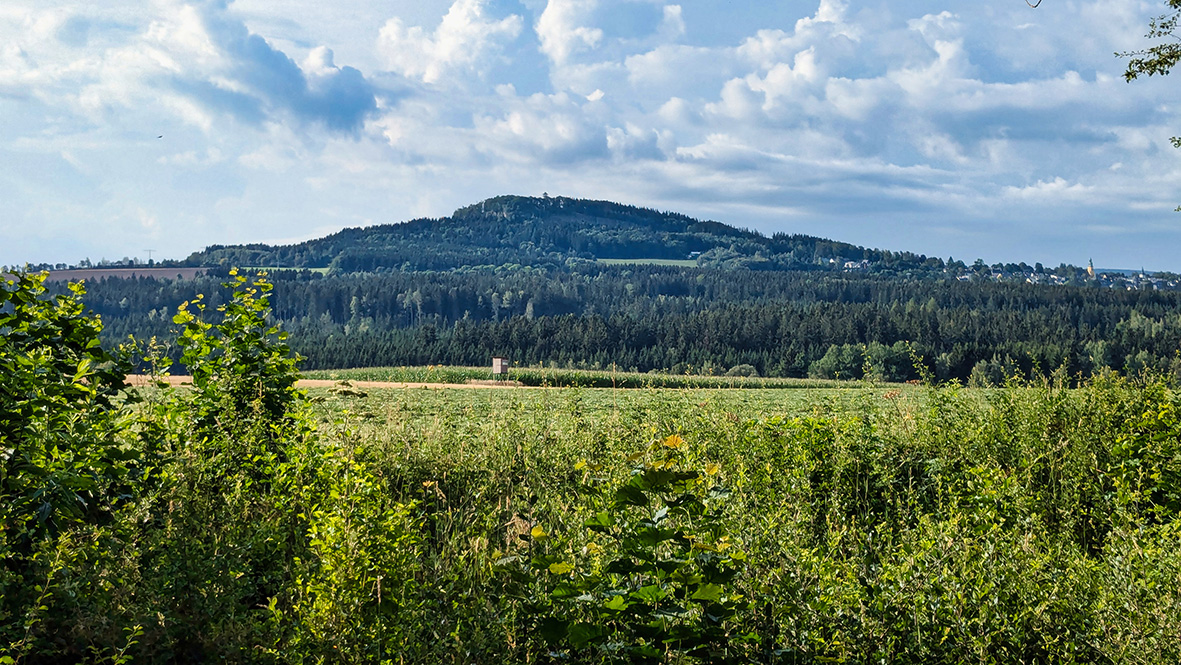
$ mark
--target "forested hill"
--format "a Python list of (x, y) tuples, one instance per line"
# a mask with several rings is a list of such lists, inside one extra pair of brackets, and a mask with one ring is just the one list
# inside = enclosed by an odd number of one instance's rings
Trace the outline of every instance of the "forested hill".
[(553, 268), (561, 268), (596, 259), (633, 259), (690, 260), (704, 267), (763, 269), (773, 270), (842, 267), (848, 262), (873, 264), (878, 267), (944, 269), (943, 261), (909, 253), (874, 250), (806, 235), (777, 234), (770, 236), (712, 221), (701, 221), (682, 215), (609, 202), (556, 197), (499, 196), (458, 210), (449, 217), (347, 229), (326, 237), (286, 246), (261, 245), (212, 246), (187, 258), (186, 265), (201, 266), (227, 265), (330, 269), (333, 273), (442, 270), (517, 264)]
[[(871, 366), (874, 375), (891, 381), (917, 378), (916, 356), (939, 378), (990, 383), (1060, 367), (1082, 376), (1109, 368), (1133, 374), (1156, 370), (1181, 375), (1181, 277), (1174, 275), (1105, 275), (1067, 265), (1047, 270), (1042, 265), (964, 263), (861, 247), (808, 236), (779, 234), (769, 237), (716, 222), (607, 202), (504, 196), (461, 209), (449, 217), (354, 229), (292, 246), (214, 246), (189, 258), (191, 265), (214, 266), (195, 279), (87, 279), (86, 305), (102, 316), (105, 342), (174, 337), (176, 307), (206, 293), (212, 306), (225, 302), (219, 286), (230, 268), (297, 268), (273, 271), (272, 319), (290, 333), (292, 347), (305, 358), (304, 368), (431, 364), (484, 365), (492, 355), (506, 355), (518, 363), (680, 372), (753, 371), (766, 376), (859, 377)], [(626, 266), (608, 259), (635, 259)]]

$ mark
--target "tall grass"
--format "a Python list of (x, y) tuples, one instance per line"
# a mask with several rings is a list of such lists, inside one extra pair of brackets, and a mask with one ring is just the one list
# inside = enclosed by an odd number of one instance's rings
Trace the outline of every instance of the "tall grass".
[(1143, 477), (1120, 475), (1153, 454), (1120, 460), (1120, 442), (1157, 440), (1158, 451), (1175, 450), (1180, 430), (1165, 427), (1147, 435), (1137, 423), (1179, 400), (1173, 389), (1105, 377), (1072, 391), (1049, 384), (1018, 386), (987, 392), (952, 387), (904, 393), (886, 389), (823, 395), (779, 409), (719, 401), (692, 390), (625, 393), (588, 409), (588, 393), (565, 391), (497, 399), (447, 394), (451, 407), (418, 412), (413, 392), (355, 401), (345, 419), (394, 496), (421, 501), (428, 524), (422, 559), (430, 568), (432, 607), (424, 621), (421, 659), (445, 662), (527, 662), (541, 645), (512, 630), (523, 609), (504, 602), (493, 561), (522, 547), (517, 537), (536, 524), (572, 543), (572, 551), (591, 537), (582, 526), (592, 509), (578, 461), (597, 460), (620, 480), (629, 472), (623, 457), (655, 439), (679, 432), (700, 462), (718, 464), (732, 493), (728, 527), (748, 551), (749, 566), (739, 584), (754, 604), (740, 629), (762, 637), (761, 659), (772, 662), (1176, 662), (1181, 654), (1181, 535), (1176, 515), (1151, 498), (1161, 477), (1178, 473), (1176, 458)]

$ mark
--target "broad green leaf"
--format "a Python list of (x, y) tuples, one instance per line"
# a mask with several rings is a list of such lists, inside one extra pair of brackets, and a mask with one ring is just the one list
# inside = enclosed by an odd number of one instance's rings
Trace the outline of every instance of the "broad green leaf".
[(553, 564), (561, 562), (561, 558), (557, 555), (549, 554), (539, 554), (531, 559), (530, 564), (532, 567), (539, 570), (543, 569), (547, 569)]
[(636, 601), (651, 605), (659, 602), (668, 596), (668, 592), (659, 585), (647, 585), (629, 594), (630, 598)]
[(577, 598), (583, 595), (582, 590), (577, 586), (568, 581), (564, 581), (556, 585), (551, 595), (554, 599), (560, 599)]
[(570, 626), (568, 621), (563, 620), (551, 617), (548, 617), (542, 620), (538, 628), (540, 634), (547, 644), (555, 645), (561, 642), (567, 637), (567, 633)]
[(691, 600), (709, 602), (715, 603), (720, 602), (724, 592), (721, 586), (716, 584), (705, 584), (700, 586), (696, 592), (690, 598)]
[(638, 487), (628, 484), (617, 489), (614, 496), (614, 500), (617, 505), (633, 505), (641, 507), (646, 507), (649, 503), (649, 499), (646, 493)]
[(674, 538), (679, 535), (679, 531), (675, 529), (670, 529), (648, 526), (637, 528), (635, 536), (638, 541), (650, 547), (654, 547), (660, 543)]
[(567, 634), (571, 645), (577, 648), (585, 646), (590, 643), (599, 641), (606, 637), (610, 634), (606, 628), (601, 626), (585, 623), (576, 623), (568, 627)]
[(640, 476), (642, 488), (646, 490), (662, 490), (668, 487), (677, 478), (678, 472), (665, 469), (653, 469), (648, 469)]
[(606, 609), (617, 612), (625, 610), (631, 603), (623, 596), (613, 596), (602, 606)]
[(597, 513), (585, 522), (584, 526), (594, 531), (605, 532), (615, 525), (615, 519), (611, 514), (605, 511), (602, 511)]

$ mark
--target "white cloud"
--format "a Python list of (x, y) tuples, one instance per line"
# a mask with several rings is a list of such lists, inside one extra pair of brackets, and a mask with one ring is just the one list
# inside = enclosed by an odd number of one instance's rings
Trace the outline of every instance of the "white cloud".
[(224, 163), (224, 157), (220, 149), (213, 146), (203, 151), (190, 150), (158, 158), (157, 162), (162, 165), (188, 167), (209, 167)]
[(673, 97), (699, 97), (706, 93), (713, 95), (723, 82), (735, 75), (736, 67), (732, 60), (714, 49), (686, 45), (664, 44), (645, 52), (627, 56), (624, 62), (628, 86), (633, 90), (630, 94), (637, 98), (653, 98), (661, 104)]
[(611, 60), (582, 63), (572, 63), (550, 70), (550, 78), (552, 89), (568, 91), (584, 96), (591, 94), (596, 89), (602, 89), (606, 95), (627, 90), (628, 96), (636, 93), (632, 90), (628, 90), (625, 78), (626, 65)]
[(549, 0), (546, 6), (536, 23), (535, 28), (540, 44), (541, 51), (557, 66), (565, 65), (574, 53), (595, 48), (603, 41), (604, 33), (602, 29), (587, 25), (598, 4), (598, 0)]
[[(113, 114), (133, 109), (138, 113), (166, 111), (208, 131), (216, 117), (228, 117), (254, 124), (279, 114), (298, 121), (317, 123), (334, 130), (354, 131), (375, 106), (376, 89), (355, 69), (334, 66), (330, 49), (314, 49), (309, 60), (317, 69), (306, 73), (289, 56), (252, 32), (227, 12), (224, 3), (156, 0), (153, 13), (135, 25), (58, 9), (29, 13), (22, 22), (33, 27), (20, 35), (23, 47), (6, 48), (0, 68), (0, 85), (18, 85), (49, 103), (63, 105), (93, 122), (108, 122)], [(97, 48), (75, 48), (57, 38), (62, 26), (76, 20), (107, 28), (111, 32), (84, 39), (98, 44)], [(13, 65), (23, 61), (23, 73)]]
[(916, 19), (907, 20), (907, 27), (919, 33), (932, 45), (939, 41), (949, 41), (959, 38), (961, 34), (962, 25), (954, 14), (947, 11), (943, 11), (938, 14), (928, 14)]
[(666, 156), (664, 148), (668, 147), (668, 136), (654, 129), (645, 129), (632, 123), (626, 123), (624, 127), (612, 127), (607, 130), (606, 140), (608, 149), (614, 158), (621, 160), (652, 160), (661, 159)]
[(738, 54), (748, 61), (766, 69), (799, 51), (804, 45), (804, 40), (780, 30), (760, 30), (753, 36), (746, 39), (737, 49)]
[(917, 67), (907, 67), (891, 71), (888, 78), (900, 87), (911, 100), (917, 101), (925, 106), (930, 105), (948, 92), (963, 85), (968, 69), (964, 56), (962, 41), (951, 41), (935, 40), (931, 45), (937, 57)]
[(814, 19), (800, 19), (797, 26), (813, 22), (820, 22), (839, 23), (842, 19), (848, 4), (842, 0), (821, 0)]
[(494, 150), (497, 156), (510, 156), (518, 160), (566, 163), (606, 157), (607, 144), (606, 129), (601, 120), (585, 113), (587, 105), (580, 106), (573, 98), (564, 92), (553, 95), (536, 94), (524, 99), (514, 99), (504, 113), (496, 115), (481, 115), (474, 118), (476, 132), (488, 141), (481, 146), (486, 150)]
[(934, 131), (929, 133), (920, 131), (916, 140), (917, 148), (923, 156), (937, 162), (949, 162), (960, 165), (966, 165), (971, 161), (964, 153), (963, 147), (948, 135)]
[(1061, 177), (1056, 177), (1051, 180), (1039, 180), (1034, 184), (1020, 187), (1008, 186), (1002, 190), (1006, 197), (1050, 203), (1085, 200), (1094, 189), (1080, 183), (1071, 183)]
[(825, 98), (835, 113), (844, 118), (858, 122), (865, 121), (886, 102), (901, 95), (899, 89), (891, 82), (881, 78), (867, 79), (852, 79), (835, 77), (827, 80), (825, 84)]
[(158, 216), (141, 207), (137, 207), (133, 212), (133, 216), (144, 229), (150, 232), (156, 232), (159, 226), (159, 221)]
[(743, 79), (733, 79), (725, 83), (720, 93), (720, 100), (706, 105), (705, 109), (708, 114), (734, 120), (753, 120), (755, 115), (761, 112), (762, 101), (752, 89), (749, 83)]
[(665, 5), (662, 9), (662, 19), (658, 31), (661, 40), (667, 42), (678, 39), (685, 35), (686, 31), (686, 26), (683, 17), (683, 11), (681, 5)]
[(771, 112), (781, 105), (797, 101), (804, 96), (810, 86), (820, 80), (820, 71), (816, 61), (815, 49), (810, 48), (796, 54), (792, 65), (785, 63), (778, 63), (771, 68), (764, 77), (750, 76), (746, 80), (751, 89), (764, 95), (763, 111)]
[(486, 14), (487, 0), (455, 0), (435, 31), (429, 34), (420, 26), (406, 28), (398, 17), (388, 20), (381, 30), (377, 48), (384, 58), (387, 67), (409, 77), (418, 78), (427, 83), (435, 83), (454, 69), (481, 72), (503, 47), (504, 43), (514, 40), (520, 35), (523, 22), (521, 17), (515, 14), (499, 20), (490, 19)]

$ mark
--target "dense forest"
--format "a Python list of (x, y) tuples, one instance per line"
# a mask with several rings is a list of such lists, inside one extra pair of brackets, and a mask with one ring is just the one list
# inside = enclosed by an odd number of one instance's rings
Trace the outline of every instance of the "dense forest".
[(1147, 369), (1181, 372), (1181, 294), (1170, 275), (1109, 275), (1064, 265), (1051, 270), (1023, 263), (986, 265), (862, 247), (808, 236), (778, 234), (770, 237), (718, 223), (607, 202), (505, 196), (456, 211), (451, 217), (355, 229), (291, 246), (214, 246), (191, 256), (185, 263), (209, 268), (204, 278), (180, 281), (147, 278), (90, 280), (85, 303), (104, 319), (104, 341), (113, 345), (129, 337), (169, 339), (177, 307), (203, 294), (215, 295), (232, 266), (269, 268), (273, 275), (272, 318), (288, 332), (305, 369), (395, 365), (484, 365), (492, 355), (506, 355), (519, 364), (717, 375), (744, 364), (765, 376), (907, 380), (919, 377), (918, 360), (938, 379), (990, 384), (1060, 368), (1085, 377), (1104, 367), (1135, 375)]
[[(492, 354), (506, 355), (519, 363), (593, 368), (614, 365), (627, 370), (720, 373), (738, 364), (751, 364), (763, 376), (861, 377), (867, 368), (880, 379), (904, 380), (916, 377), (912, 354), (921, 357), (937, 378), (996, 383), (1011, 375), (1061, 368), (1087, 375), (1104, 366), (1136, 374), (1146, 368), (1175, 371), (1181, 340), (1181, 294), (1175, 292), (1110, 290), (1093, 287), (889, 278), (874, 275), (736, 271), (696, 268), (591, 265), (561, 272), (524, 267), (462, 272), (404, 272), (326, 276), (306, 271), (276, 272), (272, 316), (288, 331), (305, 369), (389, 365), (446, 364), (483, 365)], [(177, 305), (208, 293), (214, 306), (221, 277), (214, 275), (193, 281), (105, 280), (88, 285), (87, 304), (103, 318), (108, 344), (129, 336), (169, 338)]]

